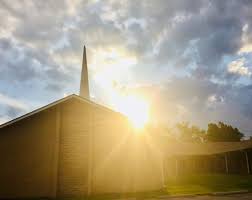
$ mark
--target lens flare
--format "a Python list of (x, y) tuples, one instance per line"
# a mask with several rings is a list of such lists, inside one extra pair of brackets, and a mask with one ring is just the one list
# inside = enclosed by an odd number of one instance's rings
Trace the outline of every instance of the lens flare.
[(120, 112), (127, 116), (132, 125), (137, 129), (143, 128), (149, 119), (149, 103), (143, 98), (137, 94), (125, 93), (125, 91), (119, 87), (117, 87), (115, 83), (120, 82), (124, 80), (129, 81), (126, 77), (130, 74), (129, 69), (137, 63), (137, 59), (129, 52), (124, 49), (120, 48), (111, 48), (95, 52), (94, 57), (91, 63), (94, 75), (93, 78), (96, 84), (98, 85), (106, 91), (107, 97), (108, 105), (119, 112)]
[(121, 100), (117, 101), (114, 106), (115, 106), (118, 111), (121, 112), (127, 116), (132, 124), (136, 129), (142, 129), (148, 123), (149, 119), (149, 107), (150, 107), (147, 101), (140, 97), (132, 95), (127, 95), (129, 96), (122, 97)]

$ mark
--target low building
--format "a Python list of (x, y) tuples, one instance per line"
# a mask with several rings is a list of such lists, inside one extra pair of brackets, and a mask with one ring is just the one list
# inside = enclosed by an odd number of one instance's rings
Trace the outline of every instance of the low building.
[(219, 142), (197, 143), (176, 142), (163, 144), (164, 148), (164, 163), (165, 182), (169, 182), (169, 178), (176, 176), (184, 175), (197, 174), (211, 174), (215, 173), (234, 174), (251, 174), (252, 158), (252, 142), (250, 139), (249, 141), (233, 142)]
[(0, 126), (0, 197), (5, 198), (28, 197), (56, 197), (81, 196), (105, 193), (119, 193), (147, 191), (157, 190), (163, 187), (164, 182), (163, 177), (161, 154), (155, 153), (145, 137), (133, 134), (126, 117), (120, 114), (76, 95), (69, 96)]

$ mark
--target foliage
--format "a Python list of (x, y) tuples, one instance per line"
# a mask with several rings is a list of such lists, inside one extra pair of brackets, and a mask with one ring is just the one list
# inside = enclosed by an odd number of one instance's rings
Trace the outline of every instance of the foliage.
[(201, 129), (198, 127), (194, 125), (190, 126), (188, 122), (177, 123), (177, 129), (179, 133), (178, 138), (180, 141), (187, 142), (204, 142), (205, 130)]
[(149, 124), (146, 128), (146, 130), (150, 133), (154, 134), (154, 135), (162, 138), (164, 137), (170, 142), (172, 142), (176, 140), (176, 138), (174, 134), (174, 131), (166, 125), (164, 124), (159, 123), (161, 124), (159, 124), (154, 126), (155, 125), (151, 125)]
[(226, 124), (222, 122), (218, 122), (218, 124), (213, 123), (209, 123), (208, 126), (208, 128), (206, 134), (206, 141), (217, 142), (229, 142), (240, 141), (244, 136), (238, 129)]
[(166, 125), (164, 124), (160, 124), (153, 126), (150, 125), (145, 129), (149, 131), (147, 132), (153, 133), (157, 136), (163, 136), (169, 141), (194, 142), (200, 143), (205, 142), (230, 142), (241, 141), (241, 140), (244, 136), (244, 134), (239, 131), (238, 128), (232, 126), (224, 123), (223, 122), (213, 123), (209, 123), (208, 126), (207, 130), (202, 129), (199, 127), (195, 125), (191, 125), (190, 123), (186, 122), (182, 122), (177, 124), (176, 124), (175, 128), (170, 128)]
[(238, 128), (233, 127), (222, 122), (218, 122), (217, 124), (213, 123), (209, 123), (207, 131), (204, 130), (194, 125), (191, 125), (187, 122), (177, 123), (176, 127), (178, 131), (178, 140), (184, 142), (230, 142), (241, 141), (241, 140), (244, 136), (244, 134), (239, 131)]

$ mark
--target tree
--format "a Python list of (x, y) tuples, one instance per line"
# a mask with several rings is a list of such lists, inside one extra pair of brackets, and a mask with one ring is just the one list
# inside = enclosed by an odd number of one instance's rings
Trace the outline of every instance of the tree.
[(218, 122), (218, 124), (213, 123), (209, 123), (206, 135), (206, 139), (207, 141), (216, 142), (229, 142), (240, 141), (244, 136), (245, 135), (238, 130), (238, 129), (226, 124), (222, 122)]
[(149, 124), (146, 128), (147, 131), (152, 134), (158, 137), (163, 137), (161, 138), (165, 137), (166, 139), (164, 140), (167, 140), (171, 142), (176, 140), (175, 134), (174, 133), (170, 127), (169, 127), (165, 124), (160, 123), (156, 125), (153, 125)]
[(179, 133), (178, 138), (180, 141), (187, 142), (204, 142), (205, 130), (201, 129), (198, 127), (194, 125), (190, 126), (188, 122), (177, 123), (177, 129)]

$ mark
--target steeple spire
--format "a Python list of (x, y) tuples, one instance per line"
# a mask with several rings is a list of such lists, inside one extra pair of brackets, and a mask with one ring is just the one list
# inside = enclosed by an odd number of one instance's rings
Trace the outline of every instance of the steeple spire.
[(80, 93), (79, 95), (84, 98), (89, 99), (89, 90), (88, 73), (87, 61), (86, 54), (86, 49), (84, 45), (83, 54), (82, 67), (81, 76), (80, 89)]

